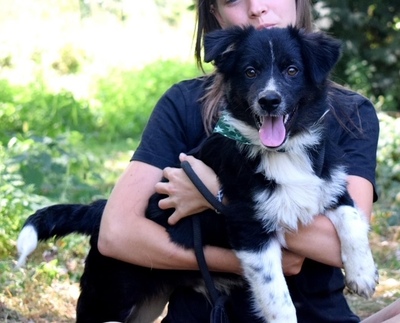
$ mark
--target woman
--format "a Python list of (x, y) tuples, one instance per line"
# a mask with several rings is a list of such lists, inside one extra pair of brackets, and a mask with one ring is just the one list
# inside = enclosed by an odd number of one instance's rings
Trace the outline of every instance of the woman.
[[(184, 217), (211, 207), (200, 195), (180, 169), (168, 167), (179, 164), (178, 153), (186, 153), (200, 144), (215, 123), (218, 105), (218, 96), (204, 107), (200, 99), (204, 96), (209, 79), (204, 77), (199, 79), (184, 81), (172, 87), (159, 101), (143, 134), (142, 140), (131, 161), (112, 192), (104, 212), (100, 230), (99, 249), (104, 255), (143, 266), (165, 269), (197, 270), (198, 266), (193, 251), (180, 248), (171, 242), (163, 228), (146, 219), (144, 215), (148, 199), (155, 191), (169, 195), (159, 203), (161, 208), (176, 208), (169, 221), (172, 225)], [(359, 322), (358, 317), (351, 312), (343, 295), (343, 277), (341, 271), (340, 243), (332, 223), (325, 216), (321, 215), (308, 227), (300, 227), (298, 232), (286, 234), (287, 249), (283, 254), (282, 265), (297, 311), (299, 322)], [(349, 192), (369, 220), (375, 195), (374, 184), (375, 159), (379, 127), (374, 107), (367, 99), (347, 90), (335, 86), (331, 92), (333, 107), (345, 112), (337, 118), (331, 117), (332, 135), (345, 151), (344, 160), (348, 168)], [(292, 24), (311, 31), (312, 26), (309, 0), (198, 0), (197, 5), (197, 32), (196, 57), (201, 67), (201, 45), (204, 34), (218, 28), (225, 28), (236, 25), (252, 25), (258, 28), (284, 27)], [(193, 291), (179, 290), (171, 298), (168, 315), (164, 322), (207, 322), (209, 318), (209, 303), (200, 295)], [(205, 254), (210, 270), (241, 273), (240, 263), (231, 250), (207, 246)], [(213, 171), (192, 157), (181, 154), (179, 159), (189, 161), (196, 172), (210, 190), (216, 195), (219, 189), (218, 181)], [(248, 298), (244, 290), (237, 290), (232, 297), (235, 310), (234, 317), (240, 322), (255, 322), (256, 318), (251, 314)], [(160, 183), (162, 176), (168, 179), (169, 183)]]

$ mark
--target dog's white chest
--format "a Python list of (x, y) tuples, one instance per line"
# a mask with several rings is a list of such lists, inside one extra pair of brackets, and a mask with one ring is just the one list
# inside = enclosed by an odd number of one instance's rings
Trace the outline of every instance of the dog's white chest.
[(261, 220), (270, 222), (271, 220), (281, 227), (292, 230), (296, 230), (298, 223), (309, 224), (314, 216), (323, 212), (332, 203), (332, 199), (337, 197), (339, 192), (343, 190), (343, 182), (341, 178), (334, 182), (324, 180), (314, 174), (309, 158), (307, 154), (281, 153), (275, 152), (262, 159), (259, 167), (259, 171), (265, 174), (266, 178), (270, 179), (276, 183), (275, 187), (271, 190), (267, 189), (256, 193), (255, 199), (257, 207), (257, 215)]

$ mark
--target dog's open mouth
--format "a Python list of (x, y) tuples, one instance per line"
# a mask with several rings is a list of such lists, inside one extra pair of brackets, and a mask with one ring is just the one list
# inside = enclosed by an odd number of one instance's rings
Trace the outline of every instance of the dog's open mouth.
[(260, 127), (259, 132), (259, 136), (261, 143), (265, 146), (269, 148), (277, 148), (283, 145), (286, 140), (288, 131), (290, 127), (291, 122), (295, 113), (297, 110), (296, 108), (292, 113), (284, 115), (278, 116), (265, 116), (259, 117)]

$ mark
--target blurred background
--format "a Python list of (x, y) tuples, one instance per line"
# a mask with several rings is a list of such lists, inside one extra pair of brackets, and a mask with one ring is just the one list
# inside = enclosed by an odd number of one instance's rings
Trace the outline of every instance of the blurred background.
[[(0, 0), (0, 322), (73, 322), (76, 300), (79, 292), (78, 283), (87, 249), (87, 238), (74, 236), (41, 245), (24, 269), (14, 270), (16, 237), (26, 217), (40, 207), (61, 202), (86, 203), (100, 197), (107, 198), (117, 178), (127, 164), (139, 141), (141, 133), (156, 102), (173, 83), (200, 75), (193, 58), (194, 13), (192, 0), (153, 0), (139, 1), (117, 0)], [(371, 234), (371, 242), (380, 270), (381, 282), (373, 300), (369, 302), (349, 294), (349, 301), (359, 315), (367, 316), (400, 295), (400, 78), (400, 7), (393, 1), (330, 0), (314, 2), (315, 26), (344, 41), (343, 57), (332, 75), (335, 81), (363, 94), (375, 104), (381, 124), (378, 158), (377, 181), (380, 198), (375, 205)]]

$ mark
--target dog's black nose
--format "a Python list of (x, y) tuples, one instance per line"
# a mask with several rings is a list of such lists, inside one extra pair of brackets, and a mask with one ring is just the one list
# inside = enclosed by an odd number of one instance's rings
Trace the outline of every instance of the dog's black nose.
[(273, 91), (266, 91), (263, 96), (259, 98), (258, 102), (261, 108), (266, 111), (270, 112), (278, 108), (281, 102), (281, 97), (277, 92)]

